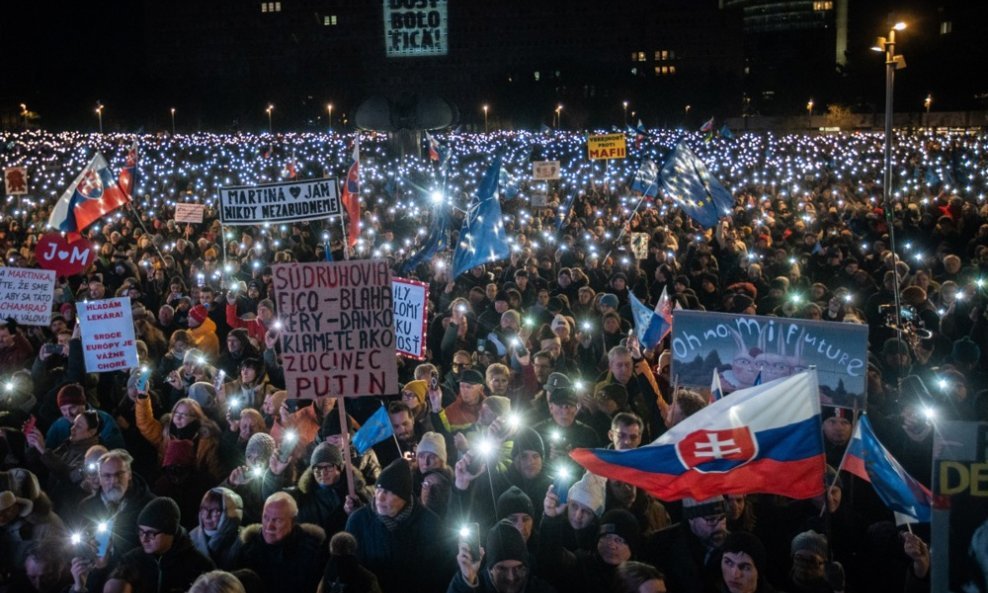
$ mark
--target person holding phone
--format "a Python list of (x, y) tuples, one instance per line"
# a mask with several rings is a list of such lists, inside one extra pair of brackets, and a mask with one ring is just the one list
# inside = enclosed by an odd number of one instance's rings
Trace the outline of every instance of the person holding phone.
[(556, 589), (530, 572), (530, 557), (521, 534), (508, 521), (500, 521), (489, 531), (484, 546), (475, 545), (465, 539), (460, 541), (456, 558), (459, 570), (454, 575), (448, 587), (449, 593), (554, 593)]

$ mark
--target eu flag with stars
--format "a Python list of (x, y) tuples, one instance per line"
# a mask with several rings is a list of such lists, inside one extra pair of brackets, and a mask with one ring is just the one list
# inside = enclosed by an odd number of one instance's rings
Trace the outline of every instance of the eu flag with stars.
[(635, 174), (631, 185), (631, 189), (641, 193), (645, 196), (654, 198), (658, 192), (659, 183), (658, 174), (659, 174), (658, 167), (653, 160), (645, 159)]
[(734, 201), (729, 191), (720, 184), (709, 172), (704, 164), (689, 148), (685, 143), (680, 142), (663, 167), (660, 175), (663, 188), (668, 196), (689, 216), (702, 226), (708, 228), (715, 226), (722, 215), (727, 213), (733, 205)]
[(474, 267), (490, 262), (506, 259), (510, 256), (510, 248), (504, 230), (500, 205), (497, 195), (498, 182), (500, 177), (502, 159), (500, 155), (495, 157), (485, 174), (467, 211), (459, 236), (459, 240), (453, 258), (453, 278), (457, 277)]

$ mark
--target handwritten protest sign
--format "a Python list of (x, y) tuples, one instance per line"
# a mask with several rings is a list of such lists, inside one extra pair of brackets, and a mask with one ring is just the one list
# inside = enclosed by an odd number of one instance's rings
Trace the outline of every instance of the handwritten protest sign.
[(622, 159), (626, 157), (626, 139), (625, 135), (621, 133), (615, 134), (606, 134), (589, 136), (587, 144), (588, 150), (588, 156), (590, 160), (615, 159)]
[(281, 320), (282, 359), (287, 390), (291, 397), (308, 398), (327, 395), (352, 397), (389, 395), (399, 392), (395, 351), (395, 325), (391, 275), (387, 262), (376, 260), (353, 261), (279, 264), (273, 266), (274, 290)]
[(203, 222), (205, 206), (203, 204), (183, 203), (177, 203), (175, 206), (175, 214), (174, 218), (177, 223), (188, 223), (199, 224)]
[(46, 326), (50, 324), (54, 287), (56, 276), (55, 271), (7, 267), (0, 267), (0, 320), (11, 318), (23, 325)]
[(648, 245), (650, 237), (648, 233), (640, 232), (631, 233), (631, 248), (637, 259), (642, 260), (648, 258)]
[(672, 373), (684, 387), (709, 388), (715, 368), (719, 373), (724, 394), (753, 385), (760, 374), (762, 383), (789, 376), (815, 366), (818, 373), (822, 404), (863, 408), (867, 387), (867, 326), (858, 324), (680, 310), (674, 312), (670, 343), (673, 352)]
[(221, 187), (220, 192), (220, 221), (226, 225), (246, 225), (267, 222), (271, 223), (322, 219), (340, 214), (341, 210), (338, 188), (335, 179), (315, 179), (310, 180), (268, 184), (255, 186)]
[(77, 303), (77, 312), (80, 325), (85, 364), (87, 372), (98, 373), (134, 368), (138, 365), (135, 334), (129, 297), (123, 297)]
[(560, 161), (556, 160), (551, 161), (532, 161), (532, 177), (536, 180), (553, 180), (560, 179), (561, 170)]
[(400, 278), (394, 278), (392, 282), (392, 291), (394, 302), (394, 311), (396, 346), (397, 353), (402, 356), (418, 360), (424, 360), (426, 347), (425, 341), (427, 320), (427, 312), (428, 284), (422, 282)]

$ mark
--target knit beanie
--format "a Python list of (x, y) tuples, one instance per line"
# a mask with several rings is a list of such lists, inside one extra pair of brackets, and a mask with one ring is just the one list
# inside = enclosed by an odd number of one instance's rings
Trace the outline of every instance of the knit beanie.
[(416, 452), (427, 452), (435, 454), (445, 463), (447, 462), (447, 451), (445, 439), (438, 432), (425, 432), (422, 437), (417, 447)]
[(419, 402), (420, 406), (424, 405), (428, 388), (428, 383), (424, 380), (416, 380), (406, 383), (402, 389), (414, 393)]
[(511, 401), (509, 398), (502, 396), (490, 396), (483, 400), (488, 409), (498, 417), (502, 417), (508, 414), (511, 410)]
[(604, 510), (605, 496), (605, 481), (600, 477), (587, 472), (582, 478), (571, 486), (567, 494), (568, 499), (579, 503), (592, 510), (597, 517), (600, 517)]
[(204, 306), (200, 304), (195, 306), (191, 308), (188, 314), (188, 319), (195, 322), (196, 326), (201, 325), (205, 320), (208, 316), (208, 312)]
[(975, 364), (981, 359), (981, 350), (977, 343), (971, 340), (969, 336), (965, 336), (954, 342), (951, 355), (952, 359), (957, 362), (967, 364)]
[(616, 309), (618, 308), (619, 302), (617, 295), (610, 293), (604, 293), (599, 300), (599, 304), (603, 306), (607, 306)]
[(176, 439), (174, 438), (169, 440), (164, 453), (162, 464), (162, 468), (175, 467), (190, 467), (194, 465), (195, 461), (195, 447), (193, 441), (185, 439)]
[(486, 566), (491, 567), (503, 561), (513, 560), (528, 565), (529, 559), (526, 544), (520, 532), (509, 521), (500, 521), (492, 527), (488, 534), (485, 551)]
[(156, 497), (146, 504), (137, 517), (136, 525), (157, 530), (169, 535), (174, 535), (179, 532), (180, 510), (175, 501), (167, 497)]
[(57, 406), (60, 408), (65, 405), (87, 405), (86, 396), (83, 387), (76, 383), (71, 383), (63, 386), (57, 393)]
[(791, 544), (791, 555), (795, 555), (799, 551), (809, 551), (824, 560), (828, 559), (828, 543), (825, 536), (812, 530), (808, 530), (795, 536)]
[(376, 484), (379, 487), (392, 493), (407, 502), (411, 502), (413, 494), (412, 474), (407, 462), (402, 458), (398, 458), (388, 465), (381, 473)]
[(638, 521), (633, 514), (624, 509), (612, 509), (603, 515), (600, 521), (598, 532), (598, 539), (606, 535), (613, 534), (622, 538), (632, 551), (633, 556), (640, 543), (640, 527)]
[(189, 363), (197, 365), (200, 364), (200, 361), (205, 359), (204, 353), (200, 350), (196, 348), (191, 348), (185, 351), (183, 358), (183, 363)]
[(496, 502), (496, 518), (499, 520), (508, 518), (511, 514), (518, 513), (523, 513), (535, 518), (534, 506), (529, 496), (516, 486), (511, 486), (500, 495)]
[(245, 451), (245, 455), (249, 457), (256, 457), (259, 461), (263, 460), (263, 464), (266, 465), (274, 451), (276, 446), (273, 437), (266, 433), (259, 432), (252, 435), (248, 441)]
[(761, 576), (767, 567), (767, 553), (764, 546), (758, 537), (750, 533), (738, 531), (730, 533), (727, 537), (722, 547), (722, 553), (744, 553), (751, 557), (752, 561), (760, 576)]
[(213, 408), (216, 401), (216, 393), (215, 386), (207, 382), (200, 381), (192, 384), (189, 388), (188, 392), (188, 396), (205, 408)]
[(323, 442), (316, 447), (312, 452), (310, 459), (310, 468), (320, 464), (328, 463), (339, 468), (343, 465), (343, 457), (339, 448), (327, 442)]
[(536, 431), (529, 427), (521, 427), (518, 431), (513, 440), (513, 445), (510, 458), (515, 459), (522, 451), (535, 451), (545, 458), (545, 447), (541, 437)]

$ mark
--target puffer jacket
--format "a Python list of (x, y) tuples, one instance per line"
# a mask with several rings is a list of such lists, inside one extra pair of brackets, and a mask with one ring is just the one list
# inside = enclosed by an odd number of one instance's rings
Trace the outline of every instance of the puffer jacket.
[[(219, 446), (219, 429), (212, 421), (205, 419), (200, 422), (199, 434), (195, 444), (196, 464), (195, 470), (207, 473), (214, 484), (222, 479), (218, 450)], [(150, 398), (138, 398), (135, 403), (135, 414), (138, 427), (143, 437), (158, 449), (158, 462), (162, 461), (170, 439), (169, 429), (171, 414), (164, 414), (160, 421), (154, 417)]]

